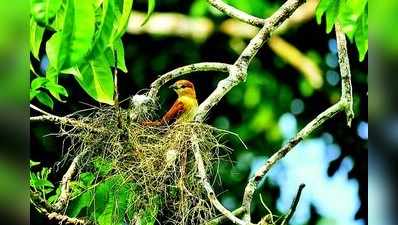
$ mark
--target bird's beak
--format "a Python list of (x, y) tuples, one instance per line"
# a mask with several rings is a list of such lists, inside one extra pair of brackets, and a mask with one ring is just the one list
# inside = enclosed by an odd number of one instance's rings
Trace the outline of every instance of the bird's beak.
[(175, 83), (171, 85), (168, 87), (171, 89), (176, 89), (177, 87), (177, 85)]

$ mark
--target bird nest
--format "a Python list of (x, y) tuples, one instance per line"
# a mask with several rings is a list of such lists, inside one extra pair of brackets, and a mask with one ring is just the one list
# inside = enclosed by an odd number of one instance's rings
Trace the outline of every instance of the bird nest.
[[(123, 221), (132, 224), (144, 220), (159, 221), (163, 224), (202, 224), (218, 215), (208, 200), (206, 192), (198, 176), (197, 164), (193, 154), (193, 144), (191, 138), (195, 135), (200, 149), (207, 174), (214, 178), (216, 174), (214, 165), (221, 160), (225, 160), (230, 149), (223, 145), (223, 136), (230, 133), (202, 123), (187, 123), (161, 127), (143, 126), (142, 122), (154, 116), (147, 112), (155, 110), (144, 110), (132, 106), (128, 110), (114, 107), (108, 107), (95, 110), (90, 115), (79, 116), (75, 119), (86, 126), (69, 128), (65, 125), (61, 126), (61, 135), (66, 136), (69, 143), (63, 162), (79, 154), (84, 154), (79, 164), (79, 170), (75, 180), (84, 179), (84, 174), (88, 172), (95, 174), (95, 179), (86, 189), (94, 189), (107, 180), (117, 178), (118, 184), (114, 185), (113, 192), (122, 194), (129, 193), (125, 206), (120, 208), (118, 215), (123, 214)], [(88, 190), (81, 190), (74, 194), (72, 183), (72, 195), (69, 204)], [(93, 207), (86, 209), (96, 211)], [(94, 212), (86, 212), (87, 215)]]

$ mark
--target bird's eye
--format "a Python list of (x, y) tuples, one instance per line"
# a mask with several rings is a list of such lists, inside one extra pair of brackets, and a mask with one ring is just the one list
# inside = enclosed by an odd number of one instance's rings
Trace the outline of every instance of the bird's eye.
[(186, 85), (182, 85), (181, 88), (186, 88), (187, 86)]

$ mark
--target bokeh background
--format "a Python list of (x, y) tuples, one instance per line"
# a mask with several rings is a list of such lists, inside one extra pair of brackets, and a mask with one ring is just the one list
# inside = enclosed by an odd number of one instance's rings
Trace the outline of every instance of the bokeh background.
[[(234, 150), (226, 160), (221, 160), (215, 167), (219, 176), (213, 178), (213, 184), (223, 204), (231, 210), (240, 205), (245, 185), (254, 171), (286, 141), (323, 110), (338, 101), (340, 94), (340, 83), (336, 44), (334, 33), (326, 34), (325, 24), (318, 25), (313, 17), (317, 1), (308, 1), (306, 8), (295, 15), (263, 48), (250, 66), (247, 81), (234, 88), (210, 113), (207, 122), (219, 128), (229, 130), (239, 135), (249, 148), (247, 150), (234, 135), (225, 138), (225, 144)], [(367, 164), (368, 166), (368, 57), (360, 63), (355, 45), (349, 43), (349, 50), (353, 81), (355, 118), (351, 127), (347, 127), (344, 114), (328, 122), (319, 130), (300, 144), (283, 160), (279, 163), (261, 183), (254, 196), (253, 217), (256, 221), (267, 212), (260, 200), (260, 195), (266, 205), (279, 214), (286, 212), (300, 184), (306, 184), (299, 206), (292, 221), (292, 225), (368, 225)], [(124, 38), (126, 62), (129, 72), (123, 75), (119, 70), (119, 89), (122, 99), (126, 99), (148, 87), (157, 76), (177, 67), (197, 62), (214, 61), (233, 63), (257, 29), (229, 18), (208, 6), (205, 0), (177, 0), (157, 1), (155, 13), (145, 26), (140, 26), (146, 7), (146, 2), (137, 0), (127, 33)], [(62, 139), (50, 134), (57, 132), (57, 126), (33, 123), (31, 127), (31, 147), (30, 158), (51, 167), (62, 157)], [(61, 82), (69, 91), (70, 96), (65, 104), (57, 102), (52, 113), (62, 115), (97, 105), (78, 85), (71, 77), (62, 77)], [(231, 4), (251, 14), (261, 17), (269, 16), (284, 1), (266, 0), (229, 0)], [(185, 77), (195, 83), (199, 101), (203, 101), (226, 74), (210, 73), (194, 73)], [(168, 88), (162, 88), (160, 94), (161, 114), (171, 105), (176, 95)], [(46, 219), (31, 210), (31, 224), (47, 224)], [(38, 66), (44, 71), (48, 62), (44, 57)], [(61, 168), (52, 178), (59, 181), (63, 171)], [(49, 111), (38, 103), (32, 102)]]

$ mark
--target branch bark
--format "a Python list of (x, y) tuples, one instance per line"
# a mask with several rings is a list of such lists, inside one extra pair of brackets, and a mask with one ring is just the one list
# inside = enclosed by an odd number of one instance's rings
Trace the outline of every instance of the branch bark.
[(231, 66), (230, 64), (215, 62), (204, 62), (202, 63), (198, 63), (185, 66), (177, 68), (167, 73), (162, 75), (156, 80), (151, 84), (151, 88), (147, 96), (151, 98), (151, 99), (155, 99), (159, 89), (162, 86), (169, 81), (178, 77), (188, 74), (196, 72), (214, 71), (221, 72), (228, 72)]

